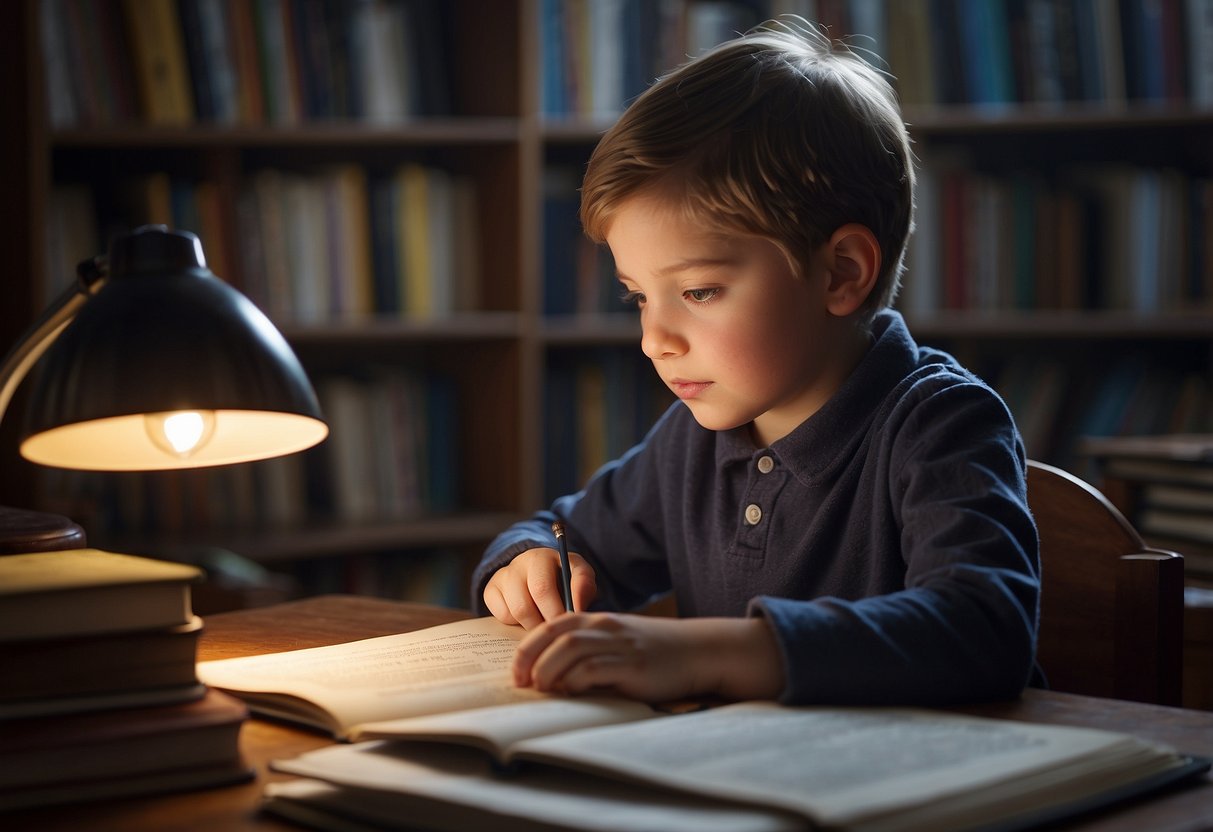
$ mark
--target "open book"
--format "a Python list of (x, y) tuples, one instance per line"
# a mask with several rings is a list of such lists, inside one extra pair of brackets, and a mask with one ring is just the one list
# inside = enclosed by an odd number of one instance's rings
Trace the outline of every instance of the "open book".
[(452, 712), (512, 702), (531, 702), (538, 706), (531, 718), (531, 725), (547, 723), (554, 731), (647, 717), (655, 713), (646, 705), (622, 699), (599, 699), (555, 712), (549, 703), (569, 702), (514, 685), (510, 669), (516, 644), (526, 635), (521, 627), (505, 625), (491, 617), (481, 617), (397, 635), (378, 637), (330, 646), (198, 663), (198, 680), (242, 698), (254, 713), (288, 720), (324, 730), (341, 739), (361, 738), (365, 725), (407, 717)]
[(267, 786), (267, 809), (310, 823), (348, 829), (408, 820), (426, 828), (564, 829), (778, 830), (817, 825), (859, 830), (1022, 828), (1144, 792), (1208, 769), (1208, 763), (1121, 733), (980, 718), (924, 709), (784, 707), (770, 703), (739, 703), (683, 714), (660, 713), (640, 703), (614, 698), (548, 696), (513, 686), (509, 668), (522, 630), (484, 617), (402, 634), (304, 650), (200, 663), (199, 679), (243, 698), (255, 712), (301, 721), (358, 743), (331, 746), (272, 763), (275, 769), (308, 779)]
[(1208, 769), (1208, 764), (1120, 733), (980, 718), (928, 710), (872, 708), (791, 708), (768, 703), (740, 703), (696, 712), (555, 733), (546, 725), (532, 739), (521, 738), (526, 711), (545, 703), (526, 703), (364, 726), (365, 735), (397, 738), (324, 748), (273, 763), (274, 769), (308, 778), (268, 787), (268, 810), (327, 828), (351, 828), (351, 822), (374, 826), (405, 818), (425, 828), (565, 829), (780, 830), (817, 826), (853, 830), (1022, 829), (1139, 794)]

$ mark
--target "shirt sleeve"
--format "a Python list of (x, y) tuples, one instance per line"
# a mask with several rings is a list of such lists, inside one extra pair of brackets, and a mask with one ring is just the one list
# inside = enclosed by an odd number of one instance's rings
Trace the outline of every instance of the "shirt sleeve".
[(479, 613), (488, 612), (483, 602), (483, 592), (493, 573), (530, 548), (557, 546), (550, 524), (559, 518), (565, 525), (569, 551), (582, 555), (594, 569), (599, 593), (593, 609), (632, 610), (670, 589), (669, 569), (665, 558), (662, 479), (657, 458), (664, 441), (661, 435), (669, 431), (676, 403), (660, 418), (643, 441), (597, 471), (582, 491), (558, 498), (550, 508), (508, 528), (489, 544), (472, 577), (472, 604)]
[(983, 384), (958, 384), (929, 394), (885, 440), (890, 505), (872, 510), (891, 510), (897, 515), (906, 570), (905, 590), (852, 601), (828, 597), (805, 601), (760, 597), (749, 603), (749, 614), (766, 616), (774, 631), (785, 663), (787, 683), (780, 700), (788, 703), (931, 704), (1015, 697), (1032, 676), (1039, 609), (1040, 571), (1038, 538), (1026, 499), (1026, 459), (1021, 440), (1004, 403)]

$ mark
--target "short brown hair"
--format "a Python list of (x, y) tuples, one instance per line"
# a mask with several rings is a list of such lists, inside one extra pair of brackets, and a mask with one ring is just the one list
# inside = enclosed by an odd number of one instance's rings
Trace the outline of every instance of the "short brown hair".
[(716, 229), (758, 235), (775, 241), (800, 273), (810, 256), (838, 228), (853, 221), (867, 226), (879, 240), (883, 258), (877, 283), (862, 311), (865, 323), (896, 296), (913, 215), (913, 153), (893, 88), (882, 74), (849, 49), (809, 27), (769, 21), (740, 37), (722, 44), (660, 78), (633, 103), (601, 140), (591, 156), (582, 187), (581, 220), (587, 236), (601, 244), (620, 204), (637, 193), (657, 191), (673, 200), (693, 219)]

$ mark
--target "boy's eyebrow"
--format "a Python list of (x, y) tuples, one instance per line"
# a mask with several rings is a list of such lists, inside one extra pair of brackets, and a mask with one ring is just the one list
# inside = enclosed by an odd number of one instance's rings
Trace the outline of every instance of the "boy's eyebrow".
[[(663, 277), (672, 274), (697, 268), (723, 266), (734, 262), (734, 258), (724, 257), (706, 257), (702, 258), (687, 258), (662, 267), (657, 270), (656, 274)], [(616, 278), (621, 281), (630, 278), (616, 267)]]

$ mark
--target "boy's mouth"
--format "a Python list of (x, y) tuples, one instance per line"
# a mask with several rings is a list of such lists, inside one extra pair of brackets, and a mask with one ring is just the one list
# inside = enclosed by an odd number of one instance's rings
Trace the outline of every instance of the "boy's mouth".
[(695, 398), (710, 386), (712, 382), (702, 381), (691, 381), (676, 379), (669, 382), (669, 386), (679, 399), (685, 400)]

